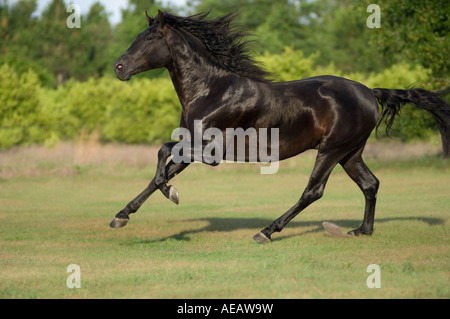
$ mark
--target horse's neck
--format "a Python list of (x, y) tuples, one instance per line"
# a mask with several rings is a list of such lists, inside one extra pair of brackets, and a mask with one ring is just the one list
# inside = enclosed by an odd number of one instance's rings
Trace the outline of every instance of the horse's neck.
[(173, 83), (184, 109), (201, 98), (213, 93), (211, 90), (211, 85), (213, 80), (231, 73), (213, 64), (211, 57), (197, 39), (188, 39), (189, 36), (182, 31), (176, 30), (171, 30), (168, 41), (172, 57), (172, 61), (168, 68)]

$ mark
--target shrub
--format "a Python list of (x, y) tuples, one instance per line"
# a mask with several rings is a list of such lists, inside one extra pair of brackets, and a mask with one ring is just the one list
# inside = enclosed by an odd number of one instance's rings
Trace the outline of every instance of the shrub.
[(6, 64), (0, 66), (0, 147), (2, 150), (18, 144), (31, 143), (43, 143), (50, 135), (41, 129), (46, 126), (49, 119), (42, 112), (39, 97), (40, 86), (37, 75), (33, 71), (29, 71), (19, 76), (14, 69)]

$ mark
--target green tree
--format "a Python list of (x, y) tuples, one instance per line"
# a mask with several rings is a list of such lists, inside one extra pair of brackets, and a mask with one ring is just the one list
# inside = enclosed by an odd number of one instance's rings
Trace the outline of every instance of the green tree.
[(36, 0), (21, 0), (10, 4), (7, 0), (0, 0), (0, 65), (7, 64), (13, 68), (20, 75), (32, 70), (38, 77), (41, 83), (48, 85), (53, 85), (54, 81), (54, 77), (48, 70), (35, 60), (36, 53), (39, 49), (39, 39), (36, 39), (34, 33), (39, 20), (32, 15), (36, 8)]
[(4, 0), (0, 0), (0, 54), (4, 55), (9, 53), (16, 54), (27, 55), (33, 46), (32, 39), (33, 28), (35, 25), (36, 19), (32, 17), (33, 11), (34, 13), (37, 7), (36, 0), (20, 0), (13, 4), (9, 4), (9, 1)]
[(38, 26), (35, 30), (38, 42), (40, 42), (41, 46), (36, 58), (42, 61), (45, 66), (57, 77), (58, 84), (62, 83), (72, 75), (70, 64), (74, 62), (74, 56), (76, 48), (80, 49), (81, 42), (79, 29), (69, 29), (66, 24), (67, 17), (66, 10), (66, 5), (64, 0), (53, 0), (43, 12)]
[(96, 1), (91, 7), (89, 12), (86, 17), (82, 30), (85, 34), (85, 39), (86, 37), (88, 51), (86, 52), (87, 58), (83, 68), (77, 68), (83, 72), (77, 78), (101, 77), (110, 66), (111, 66), (112, 62), (108, 60), (107, 48), (111, 45), (112, 41), (113, 31), (106, 11), (103, 5)]
[(366, 24), (366, 20), (369, 14), (366, 11), (367, 5), (359, 1), (341, 1), (325, 0), (311, 2), (309, 10), (311, 18), (307, 27), (307, 35), (299, 48), (308, 55), (316, 52), (320, 52), (317, 62), (322, 65), (332, 62), (341, 70), (347, 72), (370, 72), (382, 69), (388, 66), (377, 52), (371, 48), (370, 43), (371, 34), (378, 31), (375, 29), (369, 29)]
[(81, 17), (81, 28), (68, 28), (67, 21), (69, 15), (66, 11), (67, 6), (64, 0), (53, 0), (42, 14), (39, 31), (40, 39), (42, 46), (38, 57), (51, 72), (57, 77), (59, 85), (68, 79), (73, 77), (79, 80), (86, 80), (92, 76), (101, 76), (108, 64), (106, 49), (111, 42), (112, 30), (105, 8), (97, 2), (92, 5), (89, 12), (86, 17)]
[(381, 53), (385, 59), (392, 63), (404, 60), (412, 61), (432, 70), (436, 86), (448, 85), (450, 45), (448, 37), (450, 33), (450, 24), (449, 20), (450, 12), (450, 7), (448, 1), (444, 0), (401, 0), (391, 1), (385, 0), (379, 2), (382, 13), (382, 27), (379, 32), (373, 33), (373, 44)]
[(32, 69), (38, 76), (42, 83), (49, 85), (61, 84), (71, 77), (80, 80), (85, 80), (92, 76), (101, 76), (109, 63), (106, 49), (112, 40), (112, 29), (105, 8), (97, 2), (92, 5), (86, 17), (82, 17), (81, 28), (69, 28), (66, 23), (70, 14), (66, 10), (67, 6), (65, 0), (52, 0), (42, 13), (41, 17), (37, 18), (33, 14), (36, 9), (36, 0), (21, 0), (10, 5), (8, 1), (4, 0), (0, 3), (0, 34), (2, 38), (0, 45), (0, 62), (17, 68), (20, 74)]

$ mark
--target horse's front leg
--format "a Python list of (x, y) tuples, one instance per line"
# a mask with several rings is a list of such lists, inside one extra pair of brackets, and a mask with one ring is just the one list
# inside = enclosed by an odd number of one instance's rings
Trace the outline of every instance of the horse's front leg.
[(171, 142), (163, 145), (158, 152), (158, 162), (154, 180), (155, 184), (160, 190), (164, 196), (172, 201), (178, 205), (179, 201), (178, 195), (178, 191), (172, 186), (168, 186), (167, 183), (168, 182), (166, 170), (165, 168), (167, 160), (171, 155), (172, 149), (178, 142)]
[[(167, 186), (166, 182), (174, 177), (188, 166), (188, 163), (175, 163), (171, 161), (165, 166), (166, 159), (170, 156), (170, 152), (167, 154), (167, 149), (158, 153), (158, 162), (157, 171), (154, 178), (143, 192), (141, 193), (134, 199), (122, 210), (118, 213), (110, 224), (110, 228), (121, 228), (127, 225), (129, 219), (129, 215), (136, 212), (147, 199), (158, 189), (160, 189), (166, 197), (170, 198), (172, 189), (172, 197), (174, 197), (173, 190), (177, 191), (171, 186)], [(178, 196), (176, 193), (176, 197), (178, 200)], [(163, 156), (166, 153), (167, 157)]]

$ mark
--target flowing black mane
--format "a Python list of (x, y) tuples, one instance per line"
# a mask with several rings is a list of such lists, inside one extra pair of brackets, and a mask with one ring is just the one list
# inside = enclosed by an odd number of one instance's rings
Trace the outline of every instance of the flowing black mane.
[(175, 28), (181, 28), (195, 37), (201, 40), (210, 53), (216, 58), (219, 65), (224, 68), (240, 76), (262, 82), (271, 82), (268, 78), (271, 74), (266, 71), (251, 57), (249, 47), (249, 41), (243, 40), (248, 34), (244, 32), (236, 31), (234, 27), (231, 25), (236, 17), (237, 13), (231, 13), (216, 19), (205, 19), (209, 14), (209, 12), (195, 15), (188, 17), (180, 17), (164, 12), (165, 22)]

